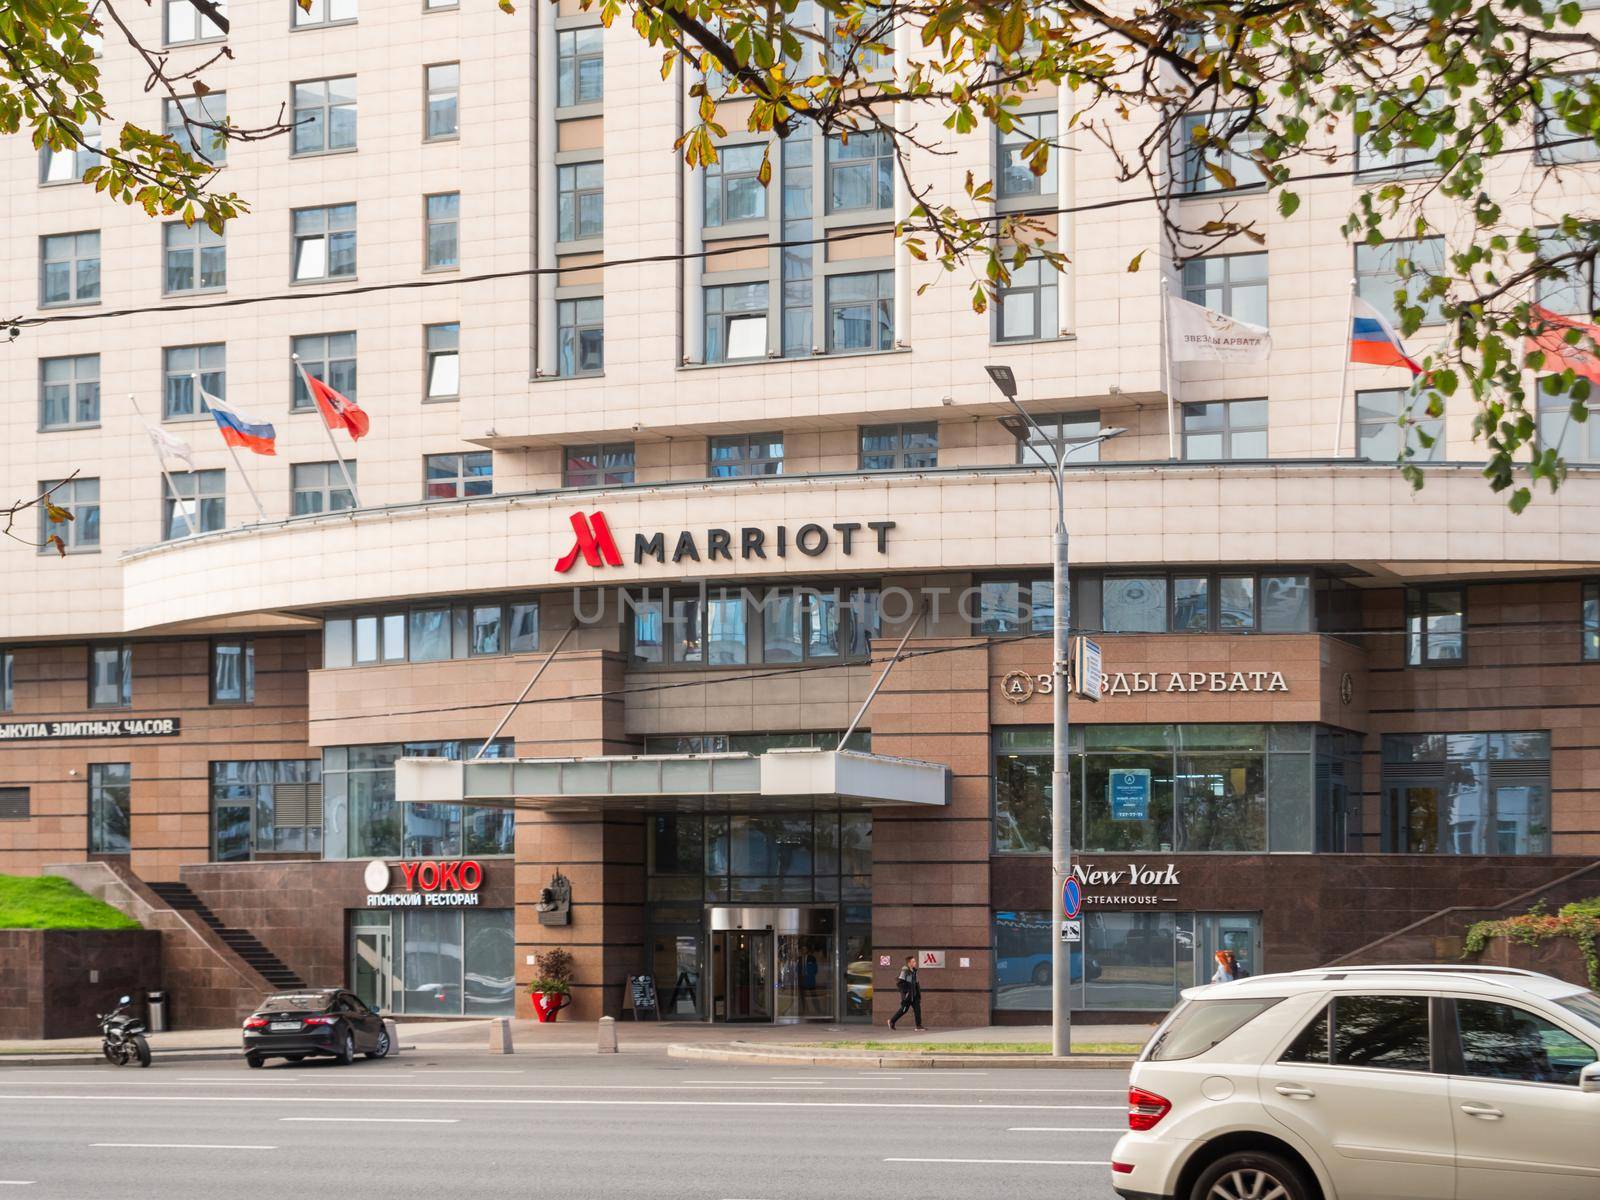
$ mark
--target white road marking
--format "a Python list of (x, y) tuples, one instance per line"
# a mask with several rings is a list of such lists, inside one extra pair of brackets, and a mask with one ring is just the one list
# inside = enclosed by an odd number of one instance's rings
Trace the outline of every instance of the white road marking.
[(1126, 1132), (1125, 1128), (1113, 1127), (1011, 1127), (1006, 1132), (1037, 1132), (1058, 1133), (1062, 1132), (1083, 1133), (1096, 1133), (1119, 1134)]
[[(250, 1104), (348, 1104), (518, 1106), (710, 1107), (729, 1108), (900, 1109), (1007, 1111), (1125, 1110), (1124, 1105), (983, 1104), (932, 1102), (897, 1103), (848, 1101), (810, 1102), (763, 1100), (718, 1101), (714, 1100), (670, 1100), (555, 1098), (370, 1097), (193, 1095), (179, 1096), (146, 1094), (139, 1097), (142, 1104), (196, 1102)], [(0, 1100), (59, 1101), (74, 1103), (97, 1101), (126, 1103), (130, 1095), (126, 1093), (103, 1095), (0, 1094)]]
[(27, 1180), (0, 1180), (0, 1186), (26, 1186), (35, 1184), (37, 1181)]
[[(599, 1092), (620, 1091), (635, 1093), (646, 1091), (794, 1091), (795, 1086), (757, 1083), (716, 1083), (696, 1081), (661, 1085), (635, 1084), (603, 1085), (573, 1084), (504, 1084), (440, 1083), (433, 1086), (437, 1089), (477, 1091), (519, 1090)], [(844, 1087), (814, 1085), (804, 1088), (808, 1092), (851, 1093), (938, 1094), (1123, 1095), (1125, 1088), (1052, 1088), (873, 1086)], [(302, 1081), (319, 1088), (372, 1088), (382, 1085), (380, 1080), (321, 1079), (290, 1077), (277, 1078), (182, 1077), (172, 1082), (199, 1082), (222, 1086), (253, 1086), (259, 1082), (286, 1087)], [(139, 1094), (152, 1085), (170, 1086), (165, 1080), (141, 1080)], [(61, 1081), (75, 1086), (101, 1081)], [(1096, 1106), (1123, 1110), (1125, 1105)]]
[(505, 1075), (519, 1075), (528, 1074), (526, 1070), (504, 1069), (431, 1069), (423, 1073), (428, 1075), (449, 1074), (482, 1074)]
[(883, 1159), (884, 1163), (962, 1164), (969, 1165), (1030, 1165), (1107, 1167), (1111, 1165), (1109, 1160), (1038, 1160), (1002, 1159), (927, 1158), (895, 1157)]
[(168, 1143), (91, 1143), (89, 1148), (129, 1148), (174, 1149), (227, 1150), (275, 1150), (279, 1147), (272, 1145), (248, 1144), (190, 1144)]
[(331, 1117), (287, 1117), (279, 1118), (280, 1122), (331, 1123), (394, 1123), (417, 1124), (452, 1124), (459, 1123), (459, 1119), (413, 1118), (374, 1118), (329, 1116)]

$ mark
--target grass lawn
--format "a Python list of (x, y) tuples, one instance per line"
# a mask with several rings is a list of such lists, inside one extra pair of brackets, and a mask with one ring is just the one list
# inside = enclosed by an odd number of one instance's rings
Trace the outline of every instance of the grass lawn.
[[(814, 1047), (834, 1049), (854, 1049), (932, 1054), (1050, 1054), (1050, 1044), (1042, 1042), (965, 1042), (837, 1041), (806, 1044)], [(1092, 1054), (1123, 1055), (1138, 1054), (1143, 1045), (1132, 1043), (1077, 1043), (1072, 1046), (1073, 1054)]]
[(24, 877), (0, 875), (0, 928), (45, 929), (137, 929), (141, 927), (136, 921), (110, 906), (88, 895), (65, 879), (57, 877)]

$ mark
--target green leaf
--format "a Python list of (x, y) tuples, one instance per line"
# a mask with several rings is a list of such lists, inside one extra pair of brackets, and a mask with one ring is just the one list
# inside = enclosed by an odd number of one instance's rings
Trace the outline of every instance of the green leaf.
[(1277, 200), (1279, 215), (1286, 219), (1292, 216), (1300, 206), (1300, 198), (1296, 193), (1285, 191), (1280, 191)]

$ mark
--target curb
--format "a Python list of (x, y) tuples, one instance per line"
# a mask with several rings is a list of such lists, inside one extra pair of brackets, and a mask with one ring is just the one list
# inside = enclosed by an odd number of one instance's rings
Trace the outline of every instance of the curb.
[(1136, 1060), (1131, 1056), (1077, 1056), (1061, 1059), (1040, 1055), (996, 1054), (933, 1054), (902, 1052), (812, 1048), (801, 1046), (772, 1046), (736, 1042), (725, 1046), (708, 1046), (696, 1044), (672, 1044), (667, 1047), (668, 1057), (715, 1062), (873, 1068), (953, 1068), (998, 1067), (1012, 1069), (1129, 1069)]
[[(0, 1055), (0, 1072), (9, 1066), (37, 1067), (99, 1065), (111, 1067), (101, 1052), (83, 1052), (73, 1051), (32, 1055)], [(169, 1050), (152, 1047), (153, 1065), (168, 1062), (184, 1063), (193, 1062), (238, 1061), (242, 1067), (244, 1062), (242, 1049), (236, 1047)], [(391, 1057), (398, 1057), (405, 1051), (417, 1052), (417, 1046), (397, 1046)]]

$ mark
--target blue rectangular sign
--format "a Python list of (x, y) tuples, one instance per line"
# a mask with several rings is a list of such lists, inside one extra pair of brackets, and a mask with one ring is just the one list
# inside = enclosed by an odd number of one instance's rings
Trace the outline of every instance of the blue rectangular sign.
[(1151, 788), (1151, 772), (1147, 769), (1133, 770), (1114, 770), (1110, 772), (1108, 785), (1111, 816), (1113, 820), (1147, 820), (1149, 816), (1149, 804)]

